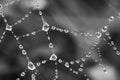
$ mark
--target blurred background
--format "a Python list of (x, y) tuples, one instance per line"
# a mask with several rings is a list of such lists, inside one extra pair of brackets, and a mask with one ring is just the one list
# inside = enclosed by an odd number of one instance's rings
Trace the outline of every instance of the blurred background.
[[(16, 0), (16, 3), (12, 5), (7, 7), (3, 7), (2, 11), (7, 19), (9, 24), (13, 24), (20, 19), (37, 5), (39, 5), (45, 19), (48, 24), (56, 26), (56, 27), (68, 29), (72, 31), (79, 32), (90, 33), (94, 33), (98, 31), (108, 22), (108, 18), (111, 16), (115, 16), (115, 17), (119, 14), (115, 11), (120, 9), (120, 1), (118, 0), (20, 0), (18, 3)], [(100, 48), (100, 49), (103, 61), (102, 63), (103, 63), (107, 70), (107, 74), (104, 73), (102, 68), (91, 58), (87, 59), (85, 63), (85, 70), (78, 75), (75, 75), (64, 67), (65, 66), (59, 65), (58, 64), (59, 73), (60, 77), (59, 80), (75, 80), (82, 79), (80, 80), (85, 80), (87, 79), (83, 76), (85, 72), (91, 80), (120, 80), (120, 68), (119, 70), (120, 64), (120, 56), (117, 56), (112, 48), (106, 44), (111, 41), (107, 40), (109, 41), (104, 41), (101, 39), (106, 38), (104, 35), (100, 38), (92, 37), (78, 36), (76, 37), (71, 34), (66, 34), (61, 32), (50, 30), (49, 29), (49, 34), (51, 38), (51, 40), (54, 45), (54, 49), (58, 57), (66, 61), (69, 61), (79, 59), (82, 57), (85, 57), (85, 54), (90, 51), (92, 52), (92, 57), (93, 57), (97, 60), (99, 59), (97, 51), (91, 51), (91, 47), (96, 40), (99, 44), (96, 46)], [(25, 57), (21, 54), (21, 52), (18, 47), (17, 43), (10, 32), (6, 32), (6, 34), (0, 45), (0, 80), (14, 80), (18, 77), (20, 77), (20, 73), (24, 71), (26, 69), (27, 65), (27, 61)], [(40, 32), (33, 36), (22, 38), (20, 40), (26, 50), (27, 50), (30, 60), (34, 63), (38, 62), (44, 59), (48, 59), (52, 52), (51, 51), (48, 46), (49, 43), (47, 39), (47, 35), (43, 32)], [(33, 13), (27, 19), (20, 24), (17, 24), (13, 29), (13, 30), (18, 37), (36, 30), (41, 29), (42, 25), (42, 21), (41, 18), (38, 13), (37, 9), (33, 11)], [(41, 75), (38, 75), (36, 79), (39, 80), (51, 80), (54, 76), (54, 64), (52, 63), (48, 63), (45, 65), (41, 66), (38, 70), (40, 74)], [(115, 19), (108, 27), (112, 38), (112, 40), (118, 48), (119, 51), (120, 49), (120, 32), (119, 19)], [(5, 28), (5, 24), (2, 17), (0, 15), (0, 36), (1, 36)], [(31, 73), (29, 70), (24, 78), (20, 78), (23, 80), (30, 80), (29, 76)], [(0, 3), (3, 4), (10, 2), (14, 0), (0, 0)], [(78, 65), (74, 65), (73, 68), (76, 69)], [(114, 8), (110, 7), (111, 4)]]

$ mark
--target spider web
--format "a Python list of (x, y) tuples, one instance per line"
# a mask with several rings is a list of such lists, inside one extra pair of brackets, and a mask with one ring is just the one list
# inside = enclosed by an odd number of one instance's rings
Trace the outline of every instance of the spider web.
[[(63, 65), (68, 71), (73, 73), (71, 74), (80, 75), (78, 74), (83, 75), (81, 74), (82, 72), (85, 78), (86, 76), (86, 80), (90, 80), (90, 79), (85, 72), (84, 74), (85, 65), (86, 61), (92, 56), (92, 52), (90, 51), (87, 52), (85, 56), (73, 61), (66, 61), (63, 59), (59, 58), (56, 53), (54, 47), (55, 49), (55, 46), (51, 39), (51, 36), (49, 34), (49, 30), (57, 31), (61, 33), (70, 34), (71, 34), (75, 37), (82, 36), (88, 37), (93, 37), (93, 36), (99, 39), (100, 38), (104, 41), (110, 40), (110, 42), (108, 42), (108, 45), (112, 47), (116, 54), (116, 55), (120, 55), (120, 53), (119, 51), (112, 40), (109, 32), (108, 31), (109, 24), (111, 24), (115, 19), (119, 19), (120, 18), (120, 14), (113, 6), (109, 5), (118, 15), (116, 16), (111, 15), (108, 21), (98, 32), (92, 33), (77, 32), (69, 30), (70, 29), (61, 28), (54, 26), (50, 26), (52, 25), (48, 24), (43, 15), (42, 11), (38, 10), (40, 11), (38, 13), (42, 21), (42, 28), (38, 29), (37, 31), (33, 31), (30, 33), (25, 34), (21, 36), (17, 36), (13, 30), (14, 29), (16, 25), (20, 24), (28, 18), (32, 14), (34, 10), (38, 8), (39, 10), (39, 5), (37, 5), (23, 17), (19, 20), (13, 24), (11, 26), (8, 22), (2, 11), (3, 7), (7, 7), (14, 4), (16, 1), (19, 2), (19, 0), (17, 0), (4, 4), (0, 4), (0, 14), (2, 18), (3, 19), (6, 26), (5, 29), (2, 34), (0, 38), (0, 44), (2, 44), (3, 39), (4, 41), (4, 37), (6, 34), (6, 32), (10, 32), (16, 41), (18, 45), (17, 47), (18, 47), (22, 54), (26, 58), (27, 62), (27, 66), (25, 70), (26, 71), (21, 72), (19, 76), (16, 80), (21, 80), (26, 74), (27, 76), (27, 72), (31, 71), (31, 73), (30, 80), (37, 80), (37, 78), (35, 77), (40, 76), (38, 75), (43, 73), (39, 73), (39, 72), (38, 68), (51, 62), (53, 63), (54, 67), (54, 76), (52, 80), (57, 80), (61, 77), (59, 75), (59, 71), (58, 67), (59, 65)], [(33, 63), (29, 57), (28, 54), (29, 54), (28, 52), (23, 45), (20, 40), (23, 40), (21, 39), (26, 38), (32, 36), (36, 36), (39, 32), (40, 33), (43, 32), (48, 36), (46, 37), (49, 43), (48, 44), (49, 49), (51, 50), (51, 54), (48, 59), (43, 60), (39, 62)], [(93, 58), (93, 60), (97, 63), (98, 63), (100, 67), (102, 67), (103, 72), (106, 74), (107, 74), (107, 69), (102, 62), (101, 53), (100, 48), (96, 45), (99, 45), (99, 42), (94, 42), (93, 47), (92, 45), (91, 50), (97, 50), (98, 55), (99, 59), (100, 60)], [(73, 65), (77, 65), (80, 66), (76, 69), (74, 69)], [(106, 38), (101, 38), (102, 36), (106, 36)]]

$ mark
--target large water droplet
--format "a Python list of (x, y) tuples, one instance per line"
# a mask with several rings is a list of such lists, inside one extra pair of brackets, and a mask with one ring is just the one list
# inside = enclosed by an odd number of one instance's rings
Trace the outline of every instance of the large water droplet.
[(12, 26), (7, 24), (6, 27), (7, 32), (8, 31), (12, 31)]
[(57, 57), (56, 54), (53, 53), (50, 57), (49, 60), (55, 61), (56, 59), (57, 61)]
[(34, 64), (30, 61), (28, 63), (28, 69), (31, 70), (35, 70), (36, 68)]

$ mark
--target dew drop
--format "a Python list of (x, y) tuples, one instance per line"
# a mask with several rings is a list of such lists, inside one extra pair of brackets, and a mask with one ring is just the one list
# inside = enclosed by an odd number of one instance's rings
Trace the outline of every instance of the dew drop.
[(79, 68), (78, 71), (82, 72), (83, 70), (83, 68)]
[(35, 70), (36, 68), (34, 64), (30, 61), (28, 63), (28, 69), (31, 70)]
[(65, 30), (64, 28), (64, 32), (67, 33), (70, 31), (66, 29)]
[(120, 52), (118, 51), (115, 53), (118, 55), (120, 55)]
[(19, 45), (19, 49), (23, 49), (23, 46), (21, 45)]
[(49, 43), (49, 48), (53, 48), (55, 46), (51, 43)]
[(3, 7), (2, 3), (1, 5), (0, 3), (0, 12)]
[(42, 64), (39, 62), (36, 63), (38, 67), (39, 66)]
[(35, 35), (37, 33), (34, 31), (30, 34)]
[(62, 60), (60, 59), (57, 61), (60, 63), (62, 63)]
[(39, 15), (43, 16), (42, 15), (42, 11), (39, 11)]
[(26, 50), (23, 49), (22, 52), (23, 55), (26, 55), (27, 54)]
[(74, 64), (74, 61), (70, 61), (70, 64)]
[(57, 28), (54, 26), (53, 25), (51, 29), (54, 30)]
[(49, 60), (53, 61), (57, 60), (57, 58), (56, 54), (53, 53), (50, 57)]
[(107, 73), (107, 72), (106, 68), (103, 68), (103, 72), (106, 73)]
[(108, 26), (104, 26), (102, 29), (102, 32), (107, 32), (108, 28)]
[(20, 80), (20, 78), (15, 79), (18, 80)]
[(97, 32), (96, 34), (97, 38), (100, 38), (102, 36), (101, 32)]
[(69, 68), (69, 63), (67, 61), (65, 64), (65, 67)]
[(7, 32), (8, 31), (12, 31), (12, 26), (7, 24), (6, 27)]
[(49, 24), (45, 23), (44, 25), (43, 23), (42, 30), (46, 32), (49, 30)]
[(112, 16), (109, 18), (109, 22), (114, 20), (114, 16)]
[(21, 75), (22, 77), (25, 76), (25, 72), (22, 72)]

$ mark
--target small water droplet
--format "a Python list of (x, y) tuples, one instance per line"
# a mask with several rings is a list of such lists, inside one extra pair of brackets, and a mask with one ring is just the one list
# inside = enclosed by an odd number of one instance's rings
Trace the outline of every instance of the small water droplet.
[(39, 62), (36, 63), (38, 67), (39, 66), (42, 64)]
[(107, 73), (107, 72), (106, 68), (103, 68), (103, 72), (106, 73)]
[(22, 77), (25, 76), (25, 72), (22, 72), (21, 75)]
[(23, 55), (26, 55), (27, 54), (26, 50), (23, 49), (22, 52)]
[(21, 45), (19, 45), (19, 49), (23, 49), (23, 46)]
[(37, 33), (34, 31), (30, 34), (35, 35)]
[(55, 46), (51, 43), (49, 43), (49, 48), (53, 48)]
[(74, 61), (70, 61), (70, 64), (74, 64)]
[(83, 70), (83, 68), (79, 68), (78, 71), (82, 72)]
[(7, 32), (8, 31), (12, 31), (12, 26), (7, 24), (6, 27)]
[(120, 52), (118, 51), (115, 53), (118, 55), (120, 55)]
[(49, 24), (45, 23), (44, 25), (43, 23), (42, 30), (46, 32), (49, 30)]
[(18, 80), (20, 80), (20, 78), (15, 79)]
[(28, 15), (27, 13), (25, 16), (26, 18), (30, 16)]
[(22, 21), (23, 20), (18, 20), (18, 23), (21, 23)]
[(60, 63), (62, 63), (62, 60), (60, 59), (57, 61)]
[(97, 38), (100, 38), (102, 36), (101, 32), (97, 32), (96, 34)]
[(53, 25), (51, 29), (54, 30), (57, 28), (54, 26)]
[(39, 11), (39, 15), (42, 15), (42, 11)]
[(56, 59), (57, 61), (57, 57), (56, 54), (53, 53), (50, 57), (49, 60), (55, 61)]
[(30, 61), (28, 63), (28, 69), (31, 70), (35, 70), (36, 68), (34, 64)]
[(114, 16), (112, 16), (109, 18), (109, 22), (114, 20)]
[(0, 4), (0, 10), (4, 7), (2, 6), (4, 5)]
[(69, 68), (69, 63), (67, 61), (65, 64), (65, 67)]
[(102, 32), (107, 32), (108, 28), (108, 26), (104, 26), (102, 29)]
[(64, 28), (64, 32), (67, 33), (70, 31), (66, 29), (65, 30)]

